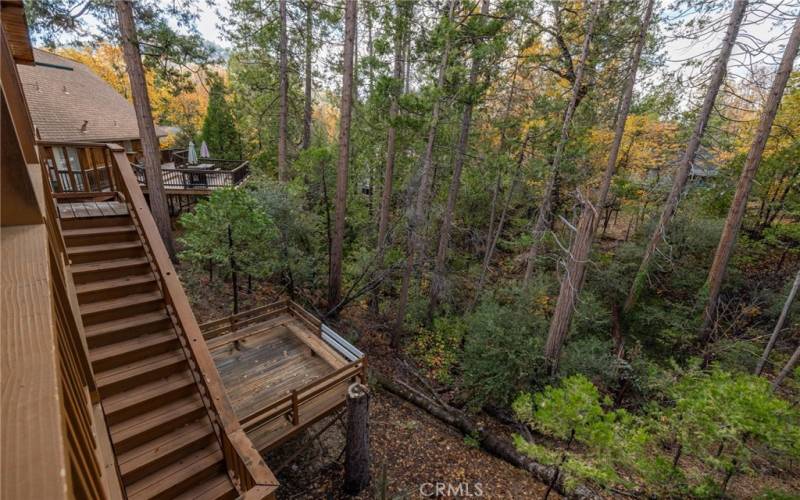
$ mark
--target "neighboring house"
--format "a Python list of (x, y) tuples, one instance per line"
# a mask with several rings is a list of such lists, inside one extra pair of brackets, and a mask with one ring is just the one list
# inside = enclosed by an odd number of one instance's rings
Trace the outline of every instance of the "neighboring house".
[[(60, 142), (93, 142), (116, 143), (122, 146), (130, 153), (141, 152), (140, 137), (135, 112), (132, 104), (86, 66), (73, 60), (33, 48), (34, 65), (18, 65), (18, 69), (34, 127), (37, 140)], [(166, 129), (156, 126), (156, 135), (162, 137), (167, 135)]]

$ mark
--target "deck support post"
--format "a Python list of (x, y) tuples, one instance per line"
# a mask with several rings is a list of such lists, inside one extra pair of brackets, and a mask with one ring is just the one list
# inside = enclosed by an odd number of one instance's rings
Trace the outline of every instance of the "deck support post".
[(346, 401), (348, 417), (347, 421), (346, 438), (345, 467), (344, 492), (350, 495), (356, 495), (369, 485), (370, 481), (369, 417), (369, 403), (370, 395), (367, 387), (359, 383), (353, 383), (348, 388)]

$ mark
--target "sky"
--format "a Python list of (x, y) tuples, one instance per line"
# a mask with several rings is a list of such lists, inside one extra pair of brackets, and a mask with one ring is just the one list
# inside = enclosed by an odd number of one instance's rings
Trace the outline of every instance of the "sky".
[[(678, 72), (687, 77), (701, 73), (703, 69), (698, 70), (684, 67), (687, 60), (704, 56), (706, 52), (719, 46), (724, 34), (724, 24), (727, 20), (727, 11), (719, 16), (720, 29), (716, 30), (712, 35), (700, 40), (674, 39), (666, 43), (666, 71)], [(765, 54), (779, 54), (783, 46), (780, 39), (789, 35), (786, 31), (790, 27), (787, 22), (777, 27), (772, 21), (761, 21), (759, 12), (750, 12), (740, 32), (739, 40), (755, 39), (763, 42)], [(202, 3), (198, 26), (199, 30), (205, 38), (224, 48), (231, 46), (225, 41), (217, 27), (219, 18), (214, 9), (219, 9), (224, 13), (228, 11), (228, 1), (219, 1), (215, 7)], [(767, 0), (767, 4), (779, 3), (787, 6), (787, 10), (800, 8), (800, 0)], [(728, 73), (746, 77), (749, 73), (748, 69), (740, 65), (732, 64)], [(775, 62), (762, 54), (756, 61), (760, 65), (770, 64)], [(734, 53), (734, 58), (745, 60), (742, 49), (737, 49)], [(655, 74), (655, 78), (663, 77)]]

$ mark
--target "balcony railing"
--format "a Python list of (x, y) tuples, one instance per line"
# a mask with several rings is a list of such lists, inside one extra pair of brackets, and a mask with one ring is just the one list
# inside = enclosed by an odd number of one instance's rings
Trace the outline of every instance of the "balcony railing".
[[(68, 197), (65, 193), (106, 193), (117, 190), (114, 177), (110, 172), (111, 156), (106, 144), (94, 143), (75, 143), (39, 142), (43, 162), (52, 192), (58, 197)], [(181, 168), (162, 167), (162, 181), (166, 191), (191, 191), (195, 193), (239, 185), (249, 176), (249, 162), (236, 160), (202, 159), (203, 168), (188, 166), (180, 155), (181, 151), (169, 151), (166, 155)], [(144, 166), (131, 164), (134, 174), (139, 185), (146, 188), (147, 184)]]
[[(195, 167), (174, 168), (162, 167), (162, 181), (166, 190), (211, 190), (236, 186), (242, 183), (249, 175), (249, 162), (236, 162), (237, 166), (231, 170), (222, 170), (215, 167), (202, 169)], [(147, 185), (145, 169), (142, 165), (132, 164), (137, 180), (142, 187)]]

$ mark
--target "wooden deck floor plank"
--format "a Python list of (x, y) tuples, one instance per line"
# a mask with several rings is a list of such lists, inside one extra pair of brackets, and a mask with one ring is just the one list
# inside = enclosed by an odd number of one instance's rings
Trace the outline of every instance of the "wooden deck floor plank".
[(237, 414), (241, 416), (247, 415), (290, 393), (292, 389), (299, 389), (329, 373), (331, 369), (318, 358), (310, 357), (298, 357), (291, 359), (287, 359), (273, 370), (238, 384), (228, 394)]
[(94, 201), (83, 202), (83, 207), (89, 215), (91, 217), (101, 217), (105, 216), (105, 215), (98, 205), (98, 203)]
[(84, 203), (80, 202), (78, 203), (71, 203), (72, 208), (76, 218), (87, 218), (91, 216)]
[(218, 368), (223, 374), (223, 379), (235, 381), (259, 376), (262, 373), (276, 369), (288, 359), (292, 359), (298, 356), (308, 356), (312, 353), (304, 346), (297, 346), (277, 338), (272, 342), (267, 343), (257, 349), (236, 352), (222, 362), (218, 362)]
[(128, 210), (126, 204), (121, 202), (109, 202), (109, 207), (113, 210), (116, 215), (128, 215)]
[(271, 385), (270, 382), (274, 377), (280, 377), (286, 380), (291, 380), (293, 374), (292, 370), (301, 370), (303, 367), (304, 356), (298, 354), (293, 356), (284, 358), (277, 363), (270, 366), (268, 370), (262, 370), (258, 373), (244, 377), (234, 378), (229, 380), (231, 389), (227, 391), (231, 400), (234, 401), (244, 398), (260, 398), (262, 393)]
[(219, 347), (213, 351), (213, 356), (218, 363), (223, 366), (230, 364), (230, 360), (243, 358), (254, 353), (264, 352), (273, 352), (278, 349), (297, 348), (302, 347), (301, 343), (297, 342), (283, 330), (279, 328), (271, 329)]

